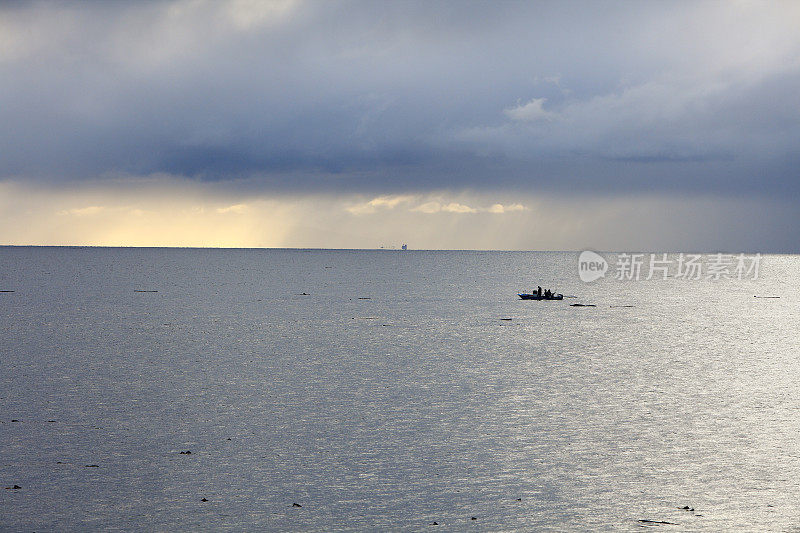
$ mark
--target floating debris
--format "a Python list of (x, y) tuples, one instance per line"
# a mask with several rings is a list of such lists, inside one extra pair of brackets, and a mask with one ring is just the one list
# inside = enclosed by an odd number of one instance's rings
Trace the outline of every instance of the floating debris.
[(635, 306), (631, 305), (611, 305), (608, 307), (613, 308), (632, 308)]
[(23, 488), (16, 484), (11, 487), (5, 487), (5, 490), (18, 490)]
[(512, 321), (512, 318), (500, 318), (501, 321)]
[(309, 294), (305, 292), (304, 292), (297, 295), (308, 296)]
[(159, 291), (157, 290), (146, 290), (134, 289), (134, 292), (145, 293), (156, 293)]
[(754, 295), (755, 298), (772, 299), (776, 299), (781, 297), (779, 296), (762, 296)]
[(302, 505), (299, 504), (295, 502), (295, 503), (292, 504), (292, 507), (295, 508), (302, 508)]
[(94, 464), (90, 464), (88, 465), (84, 465), (85, 467), (90, 468), (99, 468), (99, 465)]
[(182, 451), (178, 453), (185, 455), (189, 455), (193, 453), (189, 450), (186, 451)]
[(673, 525), (679, 525), (679, 524), (666, 521), (660, 521), (644, 519), (637, 520), (641, 523), (650, 524)]
[(361, 300), (371, 300), (371, 297), (359, 297), (356, 299)]
[(16, 291), (14, 290), (0, 290), (0, 293), (13, 293)]
[(205, 498), (203, 498), (199, 501), (203, 502), (207, 502), (209, 500)]
[(573, 303), (575, 304), (570, 304), (570, 306), (575, 307), (596, 307), (596, 305), (594, 304), (589, 304)]

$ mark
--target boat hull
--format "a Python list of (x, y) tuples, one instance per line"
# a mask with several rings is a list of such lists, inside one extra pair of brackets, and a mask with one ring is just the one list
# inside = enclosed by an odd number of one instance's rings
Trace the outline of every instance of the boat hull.
[(563, 300), (563, 294), (557, 294), (550, 297), (542, 296), (535, 294), (519, 293), (518, 295), (521, 299), (526, 300)]

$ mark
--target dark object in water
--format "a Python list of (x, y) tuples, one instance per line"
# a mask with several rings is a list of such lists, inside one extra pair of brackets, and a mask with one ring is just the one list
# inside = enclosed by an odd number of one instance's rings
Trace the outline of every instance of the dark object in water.
[(677, 509), (693, 512), (695, 509), (688, 506), (682, 506), (684, 507), (680, 507)]
[(673, 525), (680, 525), (678, 524), (666, 521), (660, 521), (644, 519), (640, 519), (639, 522), (648, 524), (652, 524)]
[(203, 502), (207, 502), (208, 500), (205, 498), (203, 498), (199, 501)]
[(518, 295), (521, 299), (526, 300), (535, 300), (539, 301), (544, 300), (561, 300), (564, 298), (563, 294), (554, 294), (548, 297), (544, 295), (540, 296), (536, 293), (531, 294), (525, 293), (519, 293)]
[(513, 319), (511, 318), (500, 318), (501, 321), (510, 321)]
[(12, 293), (16, 291), (13, 290), (0, 290), (0, 293)]
[(99, 465), (93, 464), (89, 464), (91, 465), (85, 465), (85, 467), (90, 468), (99, 468)]
[(632, 308), (635, 306), (631, 305), (611, 305), (608, 307), (613, 308)]
[(471, 520), (477, 520), (477, 517), (473, 516), (472, 518), (471, 516)]
[(298, 294), (301, 295), (305, 296), (310, 295), (308, 293), (305, 292)]
[(22, 488), (20, 486), (15, 484), (11, 487), (5, 487), (5, 490), (18, 490)]
[(295, 502), (295, 503), (292, 504), (292, 507), (296, 508), (300, 508), (303, 506), (299, 504)]
[(596, 305), (594, 304), (586, 304), (577, 303), (573, 304), (570, 304), (570, 306), (575, 307), (596, 307)]
[(430, 524), (432, 525), (439, 525), (437, 521), (436, 523), (435, 521)]
[(371, 297), (359, 297), (356, 299), (361, 300), (371, 300)]
[(145, 293), (156, 293), (159, 291), (155, 290), (144, 290), (134, 289), (134, 292)]
[(779, 296), (762, 296), (754, 295), (755, 298), (772, 299), (776, 299), (781, 297)]
[(181, 454), (188, 455), (192, 454), (193, 453), (189, 450), (185, 451), (178, 452)]

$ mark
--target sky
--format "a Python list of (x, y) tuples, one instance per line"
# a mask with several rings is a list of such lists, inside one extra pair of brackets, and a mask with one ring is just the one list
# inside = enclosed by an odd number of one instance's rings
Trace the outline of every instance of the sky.
[(467, 249), (800, 252), (800, 2), (542, 2), (218, 1), (182, 0), (139, 2), (0, 2), (0, 244), (59, 245), (373, 248), (408, 243), (411, 249)]

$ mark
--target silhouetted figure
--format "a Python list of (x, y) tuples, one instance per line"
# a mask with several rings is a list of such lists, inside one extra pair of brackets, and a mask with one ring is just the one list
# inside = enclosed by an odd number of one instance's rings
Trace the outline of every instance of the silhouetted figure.
[(537, 293), (540, 298), (542, 295), (542, 287), (540, 286), (538, 286)]

